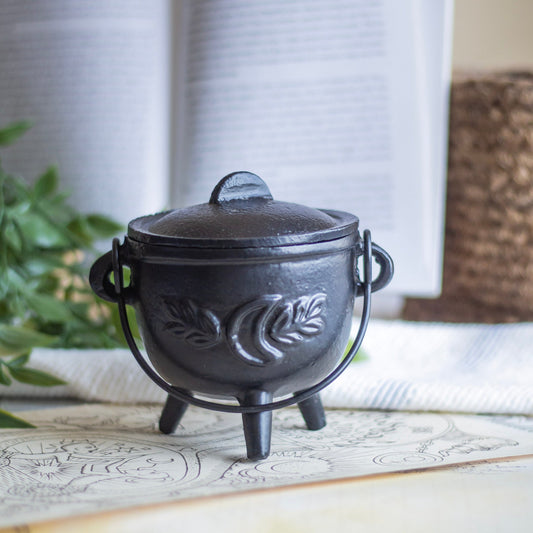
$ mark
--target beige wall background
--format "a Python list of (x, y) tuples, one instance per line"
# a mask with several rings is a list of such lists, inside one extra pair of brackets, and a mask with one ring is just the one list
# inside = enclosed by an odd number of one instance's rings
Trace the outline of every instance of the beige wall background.
[(457, 69), (473, 68), (478, 69), (525, 68), (533, 69), (533, 0), (455, 0), (454, 19), (453, 67)]

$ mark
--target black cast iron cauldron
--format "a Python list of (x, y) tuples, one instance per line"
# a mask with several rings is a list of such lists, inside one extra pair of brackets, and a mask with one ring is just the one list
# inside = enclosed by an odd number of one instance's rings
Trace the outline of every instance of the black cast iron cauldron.
[[(383, 249), (372, 243), (368, 230), (361, 239), (358, 229), (358, 218), (345, 212), (313, 209), (301, 205), (274, 201), (266, 184), (255, 174), (239, 172), (225, 176), (213, 190), (209, 203), (138, 218), (129, 223), (127, 236), (121, 246), (115, 238), (113, 249), (95, 262), (90, 273), (90, 285), (101, 298), (117, 303), (125, 336), (135, 358), (151, 379), (169, 394), (160, 419), (160, 430), (165, 433), (174, 432), (189, 403), (220, 411), (242, 413), (248, 457), (254, 459), (267, 457), (270, 449), (272, 410), (297, 403), (309, 429), (319, 429), (325, 425), (325, 417), (318, 392), (334, 380), (348, 366), (361, 344), (369, 318), (370, 293), (387, 285), (393, 274), (393, 261)], [(348, 342), (355, 296), (364, 295), (361, 324), (355, 341), (346, 357), (342, 357)], [(126, 313), (126, 304), (133, 305), (146, 351), (153, 367), (144, 359), (132, 336)], [(123, 265), (131, 269), (131, 284), (123, 286)], [(237, 400), (238, 404), (210, 401), (205, 396)], [(380, 273), (372, 280), (372, 257), (380, 265)], [(364, 277), (360, 279), (357, 262), (363, 255)]]

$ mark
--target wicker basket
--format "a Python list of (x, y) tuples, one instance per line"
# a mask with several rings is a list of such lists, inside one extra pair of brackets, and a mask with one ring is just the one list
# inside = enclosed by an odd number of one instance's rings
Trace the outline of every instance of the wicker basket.
[(402, 316), (406, 320), (497, 323), (533, 320), (533, 73), (521, 72), (499, 72), (455, 77), (452, 85), (450, 123), (448, 180), (443, 281), (442, 295), (436, 299), (407, 299)]

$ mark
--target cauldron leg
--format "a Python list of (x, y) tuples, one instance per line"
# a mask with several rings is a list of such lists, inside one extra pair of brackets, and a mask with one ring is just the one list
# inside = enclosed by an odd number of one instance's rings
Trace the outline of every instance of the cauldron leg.
[[(243, 414), (242, 417), (248, 458), (252, 460), (257, 460), (267, 458), (270, 452), (272, 421), (272, 411), (262, 411), (257, 413)], [(242, 405), (261, 405), (272, 401), (272, 394), (264, 391), (250, 391), (245, 396), (243, 400), (239, 400)]]
[(162, 433), (169, 434), (174, 432), (182, 418), (188, 406), (188, 404), (170, 395), (168, 395), (167, 399), (160, 418), (159, 424), (159, 428)]
[(323, 428), (326, 424), (326, 419), (324, 409), (318, 392), (316, 394), (297, 404), (309, 430), (318, 430)]

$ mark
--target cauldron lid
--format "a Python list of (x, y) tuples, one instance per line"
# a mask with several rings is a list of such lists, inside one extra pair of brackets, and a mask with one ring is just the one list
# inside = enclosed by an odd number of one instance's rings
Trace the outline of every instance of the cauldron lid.
[(329, 241), (354, 233), (358, 227), (358, 218), (348, 213), (338, 211), (315, 209), (298, 204), (275, 201), (264, 181), (256, 175), (248, 172), (236, 172), (225, 177), (215, 187), (208, 203), (201, 204), (138, 218), (131, 221), (128, 227), (128, 236), (138, 241), (153, 244), (198, 247), (228, 247), (232, 248), (289, 245)]

